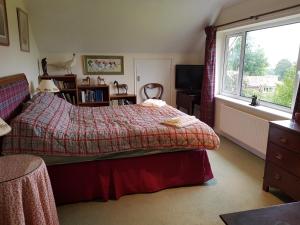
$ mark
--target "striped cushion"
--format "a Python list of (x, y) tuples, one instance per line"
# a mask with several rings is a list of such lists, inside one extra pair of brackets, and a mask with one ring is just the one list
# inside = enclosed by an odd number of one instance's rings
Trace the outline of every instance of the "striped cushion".
[(5, 85), (0, 88), (0, 117), (5, 120), (9, 118), (12, 112), (28, 97), (29, 93), (29, 89), (27, 80), (20, 80), (13, 83)]

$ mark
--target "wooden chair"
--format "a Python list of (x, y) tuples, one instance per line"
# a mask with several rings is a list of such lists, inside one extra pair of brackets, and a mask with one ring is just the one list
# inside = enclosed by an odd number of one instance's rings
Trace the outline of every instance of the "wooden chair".
[[(163, 94), (164, 89), (162, 85), (158, 83), (148, 83), (143, 86), (144, 93), (147, 99), (161, 99), (161, 98)], [(158, 91), (156, 95), (157, 96), (151, 97), (150, 98), (148, 93), (147, 93), (149, 90), (150, 89), (158, 89)]]

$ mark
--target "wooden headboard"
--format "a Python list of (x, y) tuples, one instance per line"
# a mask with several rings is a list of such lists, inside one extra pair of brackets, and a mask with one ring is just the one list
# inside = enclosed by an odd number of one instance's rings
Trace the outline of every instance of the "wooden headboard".
[(22, 107), (23, 103), (30, 99), (29, 86), (29, 84), (25, 75), (26, 74), (17, 74), (15, 75), (8, 76), (2, 77), (0, 77), (0, 117), (6, 121), (6, 122), (10, 122), (13, 118), (21, 112)]

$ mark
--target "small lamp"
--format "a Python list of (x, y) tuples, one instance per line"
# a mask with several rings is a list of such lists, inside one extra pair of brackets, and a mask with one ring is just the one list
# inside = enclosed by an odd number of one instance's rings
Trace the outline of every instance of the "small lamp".
[(3, 136), (7, 134), (11, 131), (11, 127), (0, 117), (0, 136)]
[(38, 86), (37, 91), (42, 92), (57, 92), (61, 91), (57, 88), (52, 79), (42, 79), (40, 83), (39, 84), (39, 88)]

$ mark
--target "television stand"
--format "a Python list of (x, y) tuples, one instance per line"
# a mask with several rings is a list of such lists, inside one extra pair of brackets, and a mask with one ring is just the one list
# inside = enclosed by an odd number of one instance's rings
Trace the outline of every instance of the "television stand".
[(188, 95), (200, 95), (200, 91), (198, 90), (187, 90), (185, 91), (181, 91), (179, 92), (183, 92), (187, 94)]
[(198, 92), (192, 91), (177, 91), (176, 96), (176, 103), (177, 109), (183, 108), (187, 110), (187, 114), (192, 115), (194, 114), (194, 107), (196, 104), (200, 105), (201, 97), (200, 98), (201, 94), (199, 90)]

